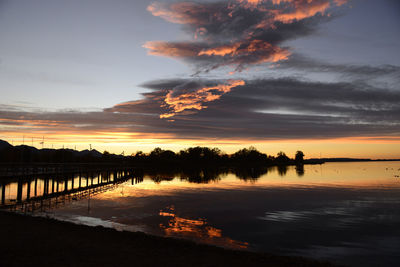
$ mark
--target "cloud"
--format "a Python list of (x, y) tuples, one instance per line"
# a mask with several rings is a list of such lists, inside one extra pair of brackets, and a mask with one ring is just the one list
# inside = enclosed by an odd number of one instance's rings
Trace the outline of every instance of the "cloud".
[(111, 108), (104, 110), (109, 112), (140, 113), (144, 111), (147, 114), (156, 114), (161, 118), (171, 118), (178, 114), (187, 114), (189, 110), (191, 114), (195, 110), (202, 110), (207, 108), (207, 103), (217, 101), (225, 94), (229, 92), (234, 88), (245, 85), (245, 81), (241, 80), (213, 81), (208, 80), (195, 79), (191, 80), (183, 80), (177, 84), (175, 80), (167, 81), (157, 81), (154, 83), (149, 83), (142, 86), (154, 90), (154, 92), (142, 94), (146, 98), (138, 101), (132, 101), (119, 104)]
[[(99, 112), (41, 112), (7, 111), (0, 108), (0, 124), (4, 132), (59, 133), (100, 134), (106, 132), (114, 132), (114, 137), (122, 133), (130, 133), (133, 138), (155, 137), (174, 139), (208, 140), (215, 138), (219, 140), (237, 140), (314, 139), (356, 137), (391, 139), (400, 137), (400, 92), (372, 86), (360, 81), (328, 83), (304, 81), (292, 78), (282, 78), (280, 79), (263, 79), (239, 81), (191, 79), (178, 79), (154, 81), (143, 85), (153, 91), (144, 94), (141, 100), (125, 102)], [(159, 118), (164, 114), (173, 114), (173, 122)], [(191, 106), (185, 102), (194, 103), (200, 106)]]
[[(245, 82), (242, 80), (228, 80), (226, 84), (220, 84), (213, 86), (204, 86), (200, 84), (191, 82), (192, 83), (186, 83), (181, 86), (178, 86), (168, 92), (164, 100), (165, 104), (164, 106), (171, 110), (166, 113), (160, 115), (160, 118), (168, 118), (172, 117), (181, 112), (192, 109), (197, 110), (202, 110), (208, 107), (204, 105), (208, 102), (212, 102), (221, 98), (222, 95), (227, 93), (231, 91), (231, 89), (240, 86), (244, 86)], [(193, 90), (188, 90), (188, 88), (193, 88)]]
[(184, 2), (168, 4), (164, 3), (159, 3), (155, 2), (148, 6), (147, 10), (155, 16), (161, 17), (167, 21), (174, 23), (181, 24), (189, 24), (194, 25), (203, 24), (207, 23), (208, 18), (206, 14), (210, 13), (211, 7), (214, 7), (214, 14), (217, 10), (218, 4), (208, 4), (206, 5), (198, 3), (192, 2)]
[(142, 47), (149, 49), (149, 55), (164, 56), (175, 58), (190, 58), (195, 57), (199, 54), (203, 47), (193, 43), (174, 43), (170, 42), (170, 43), (159, 41), (154, 41), (150, 42), (146, 42)]
[(397, 80), (398, 83), (400, 80), (400, 67), (393, 65), (380, 65), (376, 66), (368, 65), (342, 64), (336, 64), (315, 60), (311, 58), (306, 57), (299, 54), (293, 54), (289, 60), (280, 63), (277, 67), (279, 69), (286, 69), (299, 70), (311, 72), (316, 72), (337, 73), (345, 75), (351, 78), (362, 78), (368, 80), (373, 78), (380, 77), (384, 76), (386, 78), (390, 77)]
[(75, 133), (99, 134), (109, 132), (116, 134), (127, 133), (138, 138), (152, 138), (204, 140), (250, 140), (315, 139), (353, 137), (375, 138), (397, 140), (400, 134), (400, 93), (397, 87), (371, 81), (389, 77), (396, 85), (400, 79), (400, 67), (390, 65), (375, 66), (335, 64), (317, 61), (297, 54), (294, 49), (284, 46), (285, 41), (314, 33), (316, 25), (329, 19), (330, 10), (348, 2), (343, 0), (239, 0), (214, 2), (179, 2), (171, 4), (154, 3), (147, 8), (154, 15), (180, 25), (195, 38), (189, 41), (177, 42), (151, 41), (144, 45), (152, 55), (176, 58), (191, 63), (200, 71), (209, 71), (222, 67), (231, 67), (238, 72), (255, 65), (278, 62), (276, 70), (290, 70), (319, 73), (323, 72), (343, 75), (341, 82), (317, 82), (292, 77), (247, 79), (239, 76), (235, 80), (195, 78), (156, 80), (141, 85), (151, 91), (142, 94), (142, 99), (124, 102), (97, 112), (86, 112), (70, 111), (48, 112), (36, 110), (26, 111), (8, 107), (0, 107), (0, 124), (6, 132)]
[[(359, 81), (352, 82), (330, 83), (303, 81), (292, 78), (283, 78), (281, 79), (267, 79), (247, 80), (245, 84), (230, 92), (230, 94), (224, 95), (218, 103), (210, 105), (209, 109), (216, 106), (224, 106), (220, 110), (230, 110), (235, 106), (235, 112), (242, 111), (246, 113), (256, 113), (259, 111), (266, 113), (270, 110), (279, 115), (279, 110), (287, 112), (291, 111), (295, 115), (296, 112), (313, 114), (317, 114), (323, 117), (339, 117), (369, 121), (368, 114), (377, 117), (385, 112), (386, 120), (381, 119), (381, 123), (388, 120), (389, 113), (395, 111), (400, 108), (397, 102), (400, 96), (400, 92), (381, 88), (376, 88)], [(184, 80), (172, 80), (168, 81), (170, 88), (175, 88), (187, 84), (191, 81), (184, 78)], [(167, 81), (160, 81), (159, 88), (161, 92), (166, 85)], [(390, 117), (396, 121), (399, 119), (400, 114), (392, 114)], [(149, 85), (153, 90), (157, 87), (157, 83), (154, 82)], [(247, 110), (246, 103), (250, 103), (251, 110)]]
[(299, 0), (297, 1), (278, 1), (281, 2), (288, 2), (292, 4), (292, 9), (288, 12), (283, 12), (279, 10), (272, 12), (275, 13), (272, 20), (279, 21), (285, 23), (292, 23), (292, 22), (312, 17), (318, 14), (324, 15), (327, 9), (331, 6), (331, 2), (322, 0), (318, 1)]
[(225, 66), (232, 67), (236, 71), (241, 71), (251, 66), (287, 60), (292, 53), (290, 48), (280, 46), (285, 41), (312, 33), (318, 23), (328, 19), (328, 11), (333, 7), (343, 4), (347, 1), (315, 0), (239, 0), (233, 1), (207, 2), (203, 3), (193, 2), (180, 2), (169, 4), (153, 3), (148, 8), (149, 12), (170, 22), (184, 25), (184, 29), (194, 37), (193, 41), (174, 42), (152, 41), (148, 42), (143, 46), (153, 55), (170, 57), (180, 59), (193, 64), (197, 71), (208, 71)]
[[(328, 138), (358, 136), (398, 136), (400, 129), (400, 108), (398, 104), (400, 97), (399, 92), (377, 88), (361, 83), (329, 83), (307, 82), (289, 78), (283, 79), (262, 79), (250, 81), (227, 94), (221, 96), (218, 102), (210, 102), (207, 109), (195, 113), (175, 114), (173, 126), (179, 136), (194, 136), (198, 138), (209, 136), (214, 136), (220, 138), (260, 138), (267, 139), (314, 138)], [(161, 81), (149, 83), (148, 87), (159, 92), (190, 84), (190, 79)], [(160, 94), (154, 93), (145, 96), (145, 100), (150, 106), (155, 95), (158, 102)], [(130, 112), (129, 105), (124, 107), (123, 112)], [(115, 107), (111, 111), (123, 111)], [(132, 112), (137, 112), (136, 107), (133, 107)]]

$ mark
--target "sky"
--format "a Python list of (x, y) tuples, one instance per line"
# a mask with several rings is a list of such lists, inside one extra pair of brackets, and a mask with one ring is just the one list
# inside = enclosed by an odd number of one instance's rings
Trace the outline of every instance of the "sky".
[(228, 153), (253, 145), (263, 152), (273, 155), (282, 150), (290, 156), (297, 150), (303, 150), (307, 157), (400, 158), (400, 2), (396, 0), (211, 0), (207, 1), (57, 0), (0, 0), (0, 138), (15, 144), (27, 144), (42, 147), (87, 149), (90, 143), (95, 149), (128, 154), (141, 150), (147, 152), (158, 146), (175, 151), (192, 146), (216, 146)]

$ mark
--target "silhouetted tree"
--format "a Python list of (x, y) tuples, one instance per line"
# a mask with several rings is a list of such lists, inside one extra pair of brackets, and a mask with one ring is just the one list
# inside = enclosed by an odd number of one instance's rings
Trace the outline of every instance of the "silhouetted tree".
[[(199, 147), (188, 148), (176, 153), (170, 150), (164, 150), (159, 147), (156, 148), (148, 154), (139, 151), (129, 156), (120, 155), (116, 155), (106, 151), (102, 153), (95, 150), (90, 150), (78, 151), (70, 149), (38, 149), (24, 145), (20, 146), (13, 146), (5, 142), (0, 142), (0, 162), (35, 163), (35, 162), (60, 163), (94, 163), (99, 162), (106, 163), (128, 164), (148, 170), (172, 170), (193, 168), (198, 169), (230, 169), (241, 168), (253, 170), (244, 175), (251, 178), (256, 178), (260, 175), (258, 170), (276, 165), (302, 164), (304, 159), (304, 154), (300, 151), (296, 151), (295, 160), (291, 159), (283, 152), (278, 152), (277, 157), (269, 156), (264, 153), (259, 152), (255, 147), (244, 148), (231, 155), (227, 155), (217, 148)], [(206, 180), (214, 176), (211, 172), (200, 174), (198, 180)]]
[(281, 151), (277, 153), (277, 156), (275, 160), (277, 164), (282, 164), (280, 165), (287, 164), (290, 162), (290, 158), (288, 157), (287, 156), (284, 152)]
[(257, 149), (251, 146), (252, 147), (242, 149), (233, 154), (231, 157), (233, 160), (235, 162), (242, 165), (265, 165), (268, 163), (269, 159), (267, 155), (258, 151)]
[(152, 152), (151, 150), (150, 157), (153, 158), (159, 158), (163, 151), (160, 147), (155, 148)]
[(109, 160), (111, 157), (110, 153), (108, 151), (104, 151), (102, 156), (103, 160)]
[(295, 155), (295, 159), (296, 163), (303, 163), (304, 159), (304, 153), (301, 151), (297, 151)]
[(136, 154), (133, 154), (132, 152), (132, 156), (139, 157), (143, 157), (146, 155), (142, 152), (144, 151), (137, 151)]

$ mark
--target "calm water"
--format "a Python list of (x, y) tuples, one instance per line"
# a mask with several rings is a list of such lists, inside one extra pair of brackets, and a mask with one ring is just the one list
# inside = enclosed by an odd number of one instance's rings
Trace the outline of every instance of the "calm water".
[[(298, 255), (321, 259), (352, 266), (400, 266), (400, 166), (400, 162), (368, 162), (364, 163), (329, 163), (322, 165), (307, 165), (301, 170), (290, 167), (286, 169), (273, 168), (264, 174), (237, 174), (227, 173), (221, 174), (197, 173), (195, 178), (185, 175), (145, 175), (143, 181), (129, 181), (98, 192), (88, 198), (75, 198), (36, 214), (89, 225), (101, 225), (121, 230), (140, 231), (158, 235), (191, 239), (199, 242), (238, 249), (245, 249), (292, 255)], [(12, 199), (16, 193), (16, 184), (10, 184), (3, 190), (6, 200)]]

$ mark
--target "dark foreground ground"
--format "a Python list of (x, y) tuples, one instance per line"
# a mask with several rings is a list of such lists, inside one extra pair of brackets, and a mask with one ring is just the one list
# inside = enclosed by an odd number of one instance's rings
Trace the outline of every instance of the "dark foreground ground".
[(0, 212), (0, 266), (131, 266), (245, 266), (333, 266), (327, 263), (322, 263), (311, 260), (295, 257), (287, 257), (241, 251), (234, 251), (205, 245), (201, 245), (187, 241), (151, 236), (141, 233), (121, 232), (101, 227), (92, 227), (84, 226), (42, 218), (37, 218), (9, 213)]

